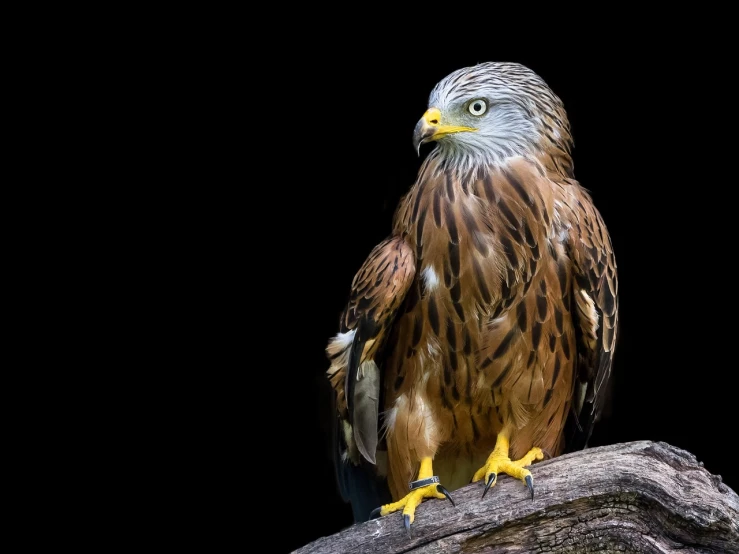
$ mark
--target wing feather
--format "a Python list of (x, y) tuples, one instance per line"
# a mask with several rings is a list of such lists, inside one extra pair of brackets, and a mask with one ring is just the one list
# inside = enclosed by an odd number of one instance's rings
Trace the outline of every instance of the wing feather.
[(617, 339), (618, 321), (618, 289), (616, 261), (610, 237), (600, 214), (585, 191), (575, 184), (571, 189), (577, 198), (569, 204), (573, 207), (573, 216), (565, 248), (573, 265), (573, 277), (571, 287), (578, 353), (577, 358), (577, 376), (573, 401), (573, 416), (568, 433), (568, 449), (574, 450), (586, 447), (592, 433), (593, 426), (600, 417), (605, 403)]
[(374, 465), (378, 431), (379, 400), (382, 383), (382, 368), (377, 365), (375, 357), (394, 322), (396, 313), (403, 301), (415, 277), (415, 257), (412, 249), (402, 237), (394, 236), (382, 242), (374, 248), (354, 278), (348, 303), (341, 317), (340, 333), (329, 342), (327, 353), (331, 363), (328, 374), (336, 395), (336, 404), (341, 418), (345, 423), (345, 439), (348, 456), (357, 464), (361, 455)]

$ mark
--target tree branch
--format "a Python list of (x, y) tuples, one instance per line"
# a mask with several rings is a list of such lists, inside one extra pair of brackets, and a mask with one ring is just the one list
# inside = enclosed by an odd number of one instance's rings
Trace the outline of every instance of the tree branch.
[(536, 493), (533, 502), (525, 485), (504, 474), (482, 500), (483, 484), (474, 483), (452, 493), (456, 507), (443, 500), (426, 500), (416, 510), (410, 539), (398, 513), (352, 526), (334, 535), (321, 538), (297, 550), (297, 554), (398, 553), (499, 553), (620, 551), (645, 553), (673, 551), (739, 553), (739, 496), (716, 476), (711, 475), (693, 455), (664, 443), (642, 441), (588, 449), (537, 463), (532, 468)]

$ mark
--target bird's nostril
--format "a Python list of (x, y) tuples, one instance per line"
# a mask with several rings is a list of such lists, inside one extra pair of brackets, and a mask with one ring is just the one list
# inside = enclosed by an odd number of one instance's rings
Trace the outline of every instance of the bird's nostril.
[(430, 123), (435, 125), (438, 124), (438, 120), (436, 119), (434, 119), (430, 121)]

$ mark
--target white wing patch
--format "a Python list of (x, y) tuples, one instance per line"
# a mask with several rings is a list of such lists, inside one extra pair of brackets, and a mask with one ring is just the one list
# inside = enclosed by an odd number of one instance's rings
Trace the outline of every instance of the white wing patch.
[(352, 330), (345, 333), (338, 333), (335, 337), (331, 339), (327, 347), (326, 352), (332, 359), (331, 365), (327, 372), (330, 378), (338, 371), (347, 369), (350, 348), (353, 342), (356, 330)]
[(426, 266), (422, 272), (422, 277), (424, 281), (424, 286), (427, 293), (432, 291), (438, 288), (439, 282), (439, 278), (432, 266)]
[(338, 350), (342, 350), (351, 345), (355, 336), (356, 330), (351, 330), (346, 333), (339, 333), (332, 339), (330, 347)]

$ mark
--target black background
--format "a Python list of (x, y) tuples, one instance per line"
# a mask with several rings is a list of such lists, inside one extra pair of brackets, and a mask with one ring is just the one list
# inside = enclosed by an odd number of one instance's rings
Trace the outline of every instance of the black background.
[[(263, 385), (232, 392), (246, 408), (243, 424), (234, 426), (262, 470), (245, 474), (250, 481), (271, 480), (277, 489), (254, 505), (280, 527), (277, 549), (290, 550), (351, 525), (351, 509), (338, 498), (328, 443), (330, 408), (324, 348), (336, 331), (352, 278), (373, 246), (388, 236), (396, 203), (413, 183), (421, 161), (411, 146), (412, 129), (427, 107), (428, 94), (436, 82), (455, 69), (485, 61), (517, 61), (538, 72), (565, 103), (574, 135), (575, 176), (591, 193), (609, 229), (617, 257), (620, 284), (621, 330), (615, 358), (613, 416), (596, 427), (591, 445), (646, 439), (664, 441), (688, 450), (735, 490), (739, 487), (739, 472), (727, 449), (736, 435), (732, 379), (735, 373), (735, 238), (730, 202), (737, 175), (730, 169), (736, 154), (724, 147), (723, 123), (730, 109), (723, 97), (724, 81), (711, 68), (711, 55), (657, 43), (625, 50), (612, 45), (583, 43), (570, 50), (553, 45), (532, 55), (502, 43), (471, 51), (449, 44), (444, 47), (370, 48), (359, 38), (295, 48), (278, 64), (263, 68), (259, 90), (248, 106), (263, 113), (268, 129), (246, 125), (243, 133), (267, 140), (268, 171), (250, 148), (244, 162), (250, 202), (234, 211), (258, 226), (244, 240), (230, 239), (255, 284), (239, 287), (245, 308), (234, 315), (250, 332), (240, 339), (244, 356), (233, 370), (261, 377)], [(258, 180), (250, 170), (262, 166)], [(256, 440), (251, 433), (258, 428), (262, 436)]]

